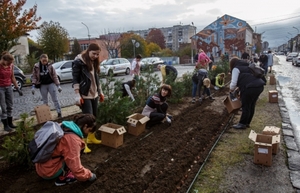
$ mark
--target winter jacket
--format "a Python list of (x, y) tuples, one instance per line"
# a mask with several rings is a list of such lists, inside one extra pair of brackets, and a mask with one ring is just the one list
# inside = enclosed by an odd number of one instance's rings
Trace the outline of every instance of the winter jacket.
[(79, 127), (72, 121), (62, 121), (62, 127), (69, 128), (70, 132), (65, 133), (63, 137), (61, 138), (52, 155), (53, 158), (43, 163), (35, 163), (36, 170), (39, 176), (43, 178), (50, 178), (56, 174), (63, 166), (64, 162), (72, 172), (76, 179), (80, 181), (86, 181), (92, 177), (91, 171), (87, 169), (82, 166), (80, 158), (80, 154), (81, 150), (85, 147), (85, 143), (82, 139), (83, 135)]
[(87, 66), (81, 56), (82, 55), (78, 55), (75, 59), (72, 64), (73, 85), (75, 91), (76, 90), (79, 89), (79, 93), (81, 94), (83, 98), (95, 98), (101, 94), (103, 94), (102, 92), (101, 85), (99, 82), (99, 78), (96, 69), (94, 69), (92, 73), (89, 71)]
[[(41, 63), (39, 62), (35, 64), (33, 69), (32, 80), (32, 84), (34, 85), (41, 84), (41, 72), (42, 74), (40, 67)], [(46, 64), (47, 70), (51, 79), (52, 79), (55, 84), (55, 85), (59, 86), (60, 84), (60, 83), (55, 70), (54, 68), (51, 64), (47, 64), (47, 66)]]

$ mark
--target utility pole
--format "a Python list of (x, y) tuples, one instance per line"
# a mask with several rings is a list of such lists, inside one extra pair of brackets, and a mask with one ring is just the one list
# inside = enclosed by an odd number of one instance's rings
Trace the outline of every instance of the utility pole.
[[(196, 26), (195, 28), (193, 21), (192, 23), (194, 33), (193, 37), (191, 40), (191, 61), (193, 65), (194, 61), (194, 52), (193, 54), (194, 47), (193, 42), (194, 44), (193, 39), (194, 37), (194, 40), (196, 40), (196, 36), (195, 38), (196, 32)], [(196, 53), (195, 54), (196, 56)]]
[(299, 29), (293, 26), (294, 29), (296, 29), (298, 33), (297, 32), (296, 40), (297, 38), (296, 43), (296, 52), (298, 52), (298, 42), (299, 36), (298, 38), (299, 34)]
[(81, 22), (84, 26), (86, 26), (88, 33), (89, 45), (90, 43), (90, 36), (89, 29), (87, 25), (85, 23)]

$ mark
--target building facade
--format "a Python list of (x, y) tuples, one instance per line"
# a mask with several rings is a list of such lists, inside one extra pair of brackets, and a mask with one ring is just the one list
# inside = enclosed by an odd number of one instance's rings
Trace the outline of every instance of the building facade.
[[(180, 45), (180, 44), (191, 43), (191, 41), (190, 36), (191, 38), (194, 34), (195, 36), (196, 28), (196, 27), (192, 25), (175, 25), (171, 27), (155, 28), (156, 29), (160, 29), (162, 32), (164, 36), (165, 44), (166, 48), (168, 48), (174, 51), (176, 51), (179, 49)], [(144, 39), (146, 39), (149, 33), (153, 28), (150, 28), (146, 30), (142, 30), (128, 31), (140, 36)]]
[(27, 36), (30, 34), (24, 34), (24, 35), (18, 38), (17, 45), (13, 46), (10, 50), (11, 53), (13, 53), (14, 59), (14, 64), (20, 66), (25, 65), (27, 64), (27, 60), (26, 58), (29, 54), (29, 46)]
[(210, 24), (191, 38), (193, 42), (192, 45), (197, 49), (203, 49), (208, 55), (212, 54), (217, 57), (222, 55), (226, 53), (230, 55), (240, 57), (244, 50), (250, 54), (255, 51), (256, 47), (253, 43), (253, 30), (248, 23), (243, 20), (233, 17), (229, 15), (224, 15), (215, 21)]

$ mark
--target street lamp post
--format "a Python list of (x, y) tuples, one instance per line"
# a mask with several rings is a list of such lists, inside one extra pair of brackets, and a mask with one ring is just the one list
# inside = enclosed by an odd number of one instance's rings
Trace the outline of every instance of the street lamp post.
[(297, 34), (296, 39), (297, 37), (296, 44), (296, 50), (298, 53), (298, 42), (299, 36), (298, 38), (299, 34), (299, 29), (293, 26), (293, 28), (297, 30), (298, 33)]
[(135, 44), (136, 40), (134, 39), (132, 39), (133, 47), (134, 57), (135, 59)]
[[(194, 47), (193, 42), (194, 44), (193, 39), (194, 37), (194, 41), (196, 39), (195, 34), (196, 36), (196, 29), (193, 22), (192, 21), (192, 25), (194, 29), (194, 34), (192, 39), (191, 40), (191, 61), (193, 65), (194, 61), (194, 52), (193, 54)], [(195, 54), (196, 56), (196, 53)]]
[(90, 36), (89, 29), (87, 25), (85, 23), (81, 22), (85, 27), (86, 25), (87, 31), (88, 29), (88, 33), (89, 45), (90, 43)]
[(290, 41), (290, 51), (293, 52), (293, 45), (292, 38), (292, 34), (288, 32), (289, 35), (291, 36)]

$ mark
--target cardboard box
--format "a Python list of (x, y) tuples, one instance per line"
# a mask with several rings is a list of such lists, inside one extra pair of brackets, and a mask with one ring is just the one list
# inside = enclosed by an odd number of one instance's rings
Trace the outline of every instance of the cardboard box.
[(223, 103), (225, 106), (228, 112), (229, 113), (233, 112), (235, 110), (240, 109), (242, 105), (240, 100), (238, 99), (234, 100), (233, 102), (228, 95), (223, 101)]
[(270, 75), (269, 78), (270, 78), (269, 81), (270, 86), (271, 85), (275, 85), (276, 84), (276, 80), (274, 75)]
[[(280, 128), (273, 126), (267, 126), (263, 129), (262, 134), (269, 135), (279, 135), (280, 133)], [(279, 152), (279, 147), (280, 143), (276, 143), (272, 145), (272, 154), (276, 154), (275, 155)]]
[(144, 132), (145, 131), (146, 123), (146, 122), (150, 120), (148, 117), (138, 113), (136, 113), (126, 117), (129, 119), (127, 120), (128, 126), (128, 133), (132, 134), (133, 135), (137, 136)]
[(111, 147), (116, 148), (122, 145), (123, 143), (123, 135), (126, 131), (124, 127), (123, 126), (111, 123), (109, 123), (102, 125), (99, 129), (101, 132), (101, 144)]
[(248, 138), (255, 142), (254, 153), (254, 162), (255, 164), (259, 164), (267, 166), (271, 166), (272, 164), (272, 145), (280, 142), (280, 135), (273, 135), (257, 134), (255, 131), (251, 130)]
[(269, 102), (272, 103), (278, 103), (278, 91), (274, 90), (270, 90), (269, 93)]
[(52, 120), (52, 116), (50, 111), (50, 107), (47, 105), (43, 104), (43, 105), (36, 106), (34, 109), (36, 115), (37, 121), (38, 123), (42, 123)]

